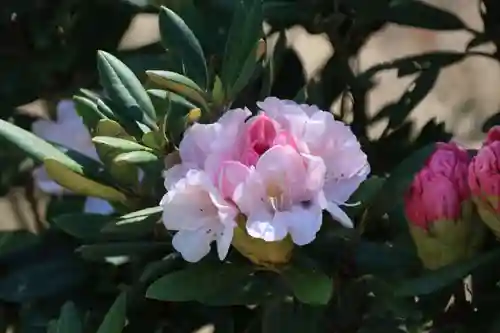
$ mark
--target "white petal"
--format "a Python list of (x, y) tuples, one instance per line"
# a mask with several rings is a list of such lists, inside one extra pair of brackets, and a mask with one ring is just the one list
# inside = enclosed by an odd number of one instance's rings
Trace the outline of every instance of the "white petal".
[(210, 244), (213, 239), (213, 235), (205, 231), (207, 230), (200, 229), (201, 230), (192, 231), (182, 230), (176, 233), (172, 240), (172, 244), (175, 249), (179, 252), (186, 261), (191, 262), (197, 262), (207, 255), (210, 251)]
[(108, 215), (114, 212), (114, 209), (108, 201), (99, 198), (91, 197), (87, 197), (84, 206), (84, 212), (87, 213), (100, 214), (104, 215)]
[(282, 240), (286, 237), (287, 233), (287, 227), (283, 218), (275, 218), (271, 213), (264, 211), (254, 212), (248, 216), (248, 219), (246, 225), (246, 229), (249, 235), (255, 238), (262, 239), (269, 242)]
[(173, 189), (174, 185), (185, 176), (188, 170), (189, 170), (185, 164), (177, 164), (168, 169), (169, 170), (164, 171), (163, 175), (164, 179), (164, 184), (165, 188), (169, 191)]
[(330, 202), (328, 202), (326, 210), (330, 213), (332, 217), (345, 227), (349, 228), (353, 228), (353, 223), (349, 217), (337, 204)]
[(294, 243), (300, 246), (311, 243), (315, 238), (321, 227), (322, 223), (322, 210), (317, 206), (312, 206), (308, 208), (304, 208), (300, 206), (294, 206), (287, 216), (287, 221), (289, 228), (289, 232)]
[(229, 250), (233, 237), (234, 232), (234, 228), (232, 227), (225, 227), (227, 228), (223, 228), (216, 241), (217, 241), (217, 250), (220, 261), (221, 260), (225, 259)]

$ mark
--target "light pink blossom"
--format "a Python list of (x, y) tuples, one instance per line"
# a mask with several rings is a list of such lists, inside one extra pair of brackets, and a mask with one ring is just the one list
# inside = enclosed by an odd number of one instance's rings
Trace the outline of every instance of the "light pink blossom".
[(209, 253), (211, 243), (216, 240), (218, 255), (221, 260), (225, 258), (228, 252), (233, 235), (233, 230), (236, 225), (235, 219), (238, 213), (237, 208), (225, 200), (204, 171), (194, 169), (190, 169), (184, 177), (169, 187), (169, 190), (160, 202), (163, 207), (163, 221), (168, 230), (178, 230), (173, 239), (172, 243), (175, 249), (180, 252), (185, 260), (191, 262), (196, 262)]
[[(193, 232), (188, 225), (192, 225), (194, 220), (198, 221), (197, 228), (205, 228), (208, 222), (199, 214), (193, 214), (196, 206), (193, 191), (179, 192), (178, 187), (186, 188), (187, 175), (195, 172), (204, 174), (204, 191), (218, 198), (216, 206), (232, 212), (229, 219), (222, 218), (217, 210), (213, 210), (210, 220), (210, 230), (226, 230), (225, 235), (231, 234), (228, 230), (237, 226), (231, 222), (239, 212), (247, 217), (246, 230), (250, 236), (268, 241), (281, 241), (289, 235), (297, 245), (308, 244), (314, 240), (322, 224), (322, 211), (326, 210), (338, 221), (345, 226), (352, 227), (352, 222), (340, 207), (366, 178), (370, 170), (367, 158), (349, 127), (333, 118), (331, 113), (319, 110), (316, 106), (299, 105), (294, 102), (269, 98), (257, 105), (262, 109), (255, 117), (246, 109), (228, 110), (218, 122), (211, 124), (196, 124), (187, 130), (179, 148), (181, 162), (165, 171), (165, 186), (168, 191), (162, 203), (165, 209), (164, 222), (168, 229), (179, 230), (180, 238), (186, 231)], [(205, 240), (196, 251), (197, 255), (190, 258), (199, 259), (210, 250)], [(174, 246), (182, 253), (189, 246), (176, 241)], [(220, 236), (216, 233), (204, 238), (208, 242), (215, 240), (219, 243)], [(170, 220), (176, 220), (178, 224), (172, 227)], [(184, 225), (183, 220), (191, 221)]]

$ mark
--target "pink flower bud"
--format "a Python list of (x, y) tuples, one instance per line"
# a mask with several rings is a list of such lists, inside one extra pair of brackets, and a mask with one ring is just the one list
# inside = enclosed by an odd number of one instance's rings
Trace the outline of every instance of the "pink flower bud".
[(413, 181), (405, 196), (405, 211), (409, 224), (410, 232), (416, 246), (418, 254), (424, 266), (429, 269), (436, 269), (464, 259), (475, 253), (482, 240), (483, 226), (472, 219), (473, 207), (467, 182), (469, 159), (467, 151), (453, 143), (438, 143), (436, 151), (429, 157), (424, 166), (415, 176)]
[(405, 212), (408, 219), (413, 225), (420, 227), (424, 229), (428, 229), (430, 224), (440, 220), (456, 220), (460, 218), (462, 203), (470, 198), (470, 192), (467, 183), (467, 178), (469, 158), (465, 150), (453, 143), (438, 143), (437, 150), (430, 156), (422, 170), (415, 175), (413, 182), (410, 187), (405, 196)]
[(483, 220), (493, 231), (500, 238), (500, 207), (499, 203), (500, 193), (500, 126), (496, 126), (490, 130), (482, 147), (472, 161), (469, 168), (468, 181), (474, 201)]

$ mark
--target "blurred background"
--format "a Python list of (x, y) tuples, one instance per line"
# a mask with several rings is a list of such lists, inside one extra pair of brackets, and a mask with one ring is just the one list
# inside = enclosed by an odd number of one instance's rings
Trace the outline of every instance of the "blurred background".
[[(175, 8), (182, 5), (182, 1), (112, 0), (19, 0), (15, 1), (3, 0), (0, 10), (0, 96), (1, 117), (12, 119), (28, 128), (34, 119), (50, 116), (58, 100), (71, 97), (79, 87), (96, 87), (95, 66), (95, 53), (97, 49), (104, 49), (119, 55), (139, 75), (146, 68), (164, 68), (169, 61), (162, 58), (163, 49), (158, 47), (159, 33), (155, 6), (162, 4)], [(427, 0), (426, 3), (453, 14), (464, 23), (464, 29), (431, 29), (381, 21), (349, 49), (348, 60), (353, 73), (358, 74), (396, 59), (430, 53), (459, 54), (472, 47), (481, 55), (465, 57), (448, 62), (435, 73), (425, 90), (417, 99), (407, 99), (408, 94), (417, 83), (418, 73), (402, 74), (390, 66), (372, 75), (370, 86), (366, 91), (363, 107), (368, 117), (373, 117), (382, 110), (395, 105), (407, 105), (405, 121), (411, 122), (411, 130), (405, 131), (405, 140), (416, 136), (430, 122), (443, 134), (436, 137), (444, 139), (449, 137), (471, 147), (477, 147), (484, 136), (484, 131), (500, 109), (500, 69), (494, 42), (486, 40), (470, 43), (477, 35), (485, 31), (484, 2), (477, 0)], [(336, 87), (336, 75), (339, 71), (332, 63), (336, 52), (329, 26), (313, 26), (319, 16), (327, 16), (319, 6), (314, 11), (313, 24), (300, 22), (284, 13), (279, 17), (277, 25), (286, 33), (287, 54), (284, 58), (273, 92), (281, 97), (293, 97), (297, 89), (305, 83), (322, 80), (322, 93), (345, 89)], [(0, 227), (4, 230), (23, 228), (33, 230), (39, 227), (34, 212), (44, 207), (43, 198), (27, 184), (22, 171), (22, 157), (7, 147), (0, 152), (2, 196), (0, 200)], [(382, 148), (390, 144), (378, 139), (387, 134), (388, 118), (374, 117), (378, 120), (365, 125), (366, 141), (377, 141)], [(336, 114), (349, 107), (350, 99), (341, 94), (333, 94), (333, 98), (321, 100), (320, 106), (331, 108)], [(230, 22), (230, 16), (221, 11), (215, 20), (226, 17)], [(270, 35), (268, 48), (276, 42), (276, 35)], [(202, 13), (213, 14), (201, 4)], [(314, 6), (320, 1), (312, 0), (308, 4)]]

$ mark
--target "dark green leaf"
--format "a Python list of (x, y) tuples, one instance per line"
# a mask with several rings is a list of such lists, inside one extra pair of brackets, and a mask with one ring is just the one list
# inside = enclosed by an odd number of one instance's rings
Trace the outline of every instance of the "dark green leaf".
[(419, 171), (428, 158), (435, 150), (435, 144), (432, 143), (416, 151), (398, 165), (391, 173), (374, 200), (368, 210), (368, 217), (379, 217), (394, 208), (396, 204), (401, 202), (405, 192), (412, 181), (415, 173)]
[(159, 17), (159, 23), (162, 42), (167, 51), (179, 57), (184, 64), (187, 76), (193, 79), (201, 88), (206, 89), (208, 82), (208, 71), (206, 66), (206, 62), (201, 45), (194, 34), (180, 17), (168, 8), (161, 7)]
[(147, 242), (117, 242), (101, 244), (83, 245), (76, 250), (82, 255), (82, 257), (88, 260), (101, 260), (107, 257), (128, 256), (142, 255), (150, 253), (161, 253), (171, 249), (171, 243), (151, 242)]
[(56, 226), (68, 234), (76, 238), (83, 240), (94, 240), (99, 239), (101, 235), (100, 230), (110, 221), (111, 217), (104, 215), (98, 214), (70, 213), (69, 214), (65, 214), (55, 217), (53, 221)]
[(61, 313), (56, 325), (55, 333), (83, 333), (83, 327), (82, 322), (74, 303), (70, 301), (64, 304), (61, 310)]
[(316, 306), (315, 307), (299, 303), (291, 299), (286, 298), (284, 299), (278, 299), (267, 304), (264, 309), (262, 319), (262, 333), (275, 333), (279, 332), (296, 333), (311, 333), (320, 332), (321, 321), (325, 308)]
[(97, 331), (97, 333), (121, 333), (125, 327), (126, 321), (126, 309), (127, 305), (126, 296), (126, 292), (122, 292), (117, 298), (106, 315), (103, 321)]
[(393, 5), (384, 11), (384, 19), (390, 22), (408, 26), (436, 30), (452, 30), (467, 29), (467, 25), (456, 15), (443, 9), (441, 9), (431, 4), (426, 3), (420, 0), (412, 0), (408, 1), (405, 1), (399, 4)]
[(250, 275), (252, 271), (251, 267), (232, 264), (220, 263), (215, 263), (211, 264), (195, 264), (183, 270), (171, 273), (159, 279), (150, 285), (146, 293), (146, 297), (164, 301), (174, 301), (178, 302), (193, 301), (204, 302), (205, 300), (209, 301), (216, 302), (215, 296), (226, 293), (228, 288), (236, 283), (241, 282)]
[(141, 122), (147, 125), (152, 129), (156, 128), (155, 119), (156, 121), (156, 114), (152, 103), (148, 95), (140, 82), (130, 69), (118, 59), (112, 55), (103, 51), (99, 51), (98, 56), (98, 67), (101, 83), (113, 102), (117, 104), (124, 113), (123, 116), (131, 120)]
[(459, 280), (464, 278), (476, 269), (482, 266), (492, 265), (497, 260), (500, 258), (500, 251), (497, 250), (465, 261), (447, 266), (434, 271), (425, 272), (422, 276), (412, 279), (403, 282), (394, 289), (394, 295), (402, 297), (406, 297), (424, 295), (430, 294), (454, 283)]
[(226, 96), (230, 98), (234, 97), (234, 93), (235, 85), (247, 61), (254, 51), (256, 45), (261, 37), (262, 33), (263, 16), (261, 0), (240, 0), (235, 3), (236, 8), (225, 49), (221, 75), (221, 80), (224, 86), (226, 92)]
[(285, 269), (282, 273), (284, 279), (293, 292), (296, 298), (303, 303), (314, 305), (323, 305), (328, 303), (333, 293), (333, 281), (323, 273), (318, 270), (310, 268), (293, 267)]

